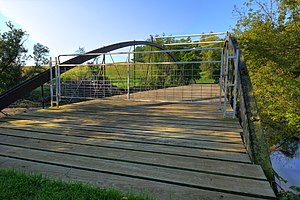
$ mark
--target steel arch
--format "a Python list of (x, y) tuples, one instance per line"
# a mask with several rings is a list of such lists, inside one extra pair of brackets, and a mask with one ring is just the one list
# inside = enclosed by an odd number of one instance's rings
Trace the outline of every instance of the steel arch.
[[(21, 98), (32, 91), (36, 88), (42, 85), (50, 80), (50, 69), (49, 69), (25, 81), (18, 84), (7, 90), (0, 95), (0, 111), (8, 106), (12, 103)], [(94, 53), (105, 53), (122, 48), (131, 46), (136, 45), (147, 45), (155, 47), (165, 51), (165, 48), (155, 43), (147, 41), (129, 41), (117, 43), (99, 48), (88, 52), (85, 54)], [(86, 55), (84, 54), (68, 60), (60, 64), (64, 64), (75, 65), (72, 67), (67, 67), (60, 72), (63, 73), (73, 68), (76, 64), (81, 64), (93, 58), (97, 57), (97, 55)], [(176, 62), (175, 58), (173, 56), (170, 52), (166, 53)]]

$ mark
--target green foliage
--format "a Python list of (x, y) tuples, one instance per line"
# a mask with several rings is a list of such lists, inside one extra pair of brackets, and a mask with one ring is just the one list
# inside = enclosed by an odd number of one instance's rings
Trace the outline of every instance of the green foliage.
[[(277, 197), (278, 197), (279, 200), (299, 200), (300, 198), (300, 187), (295, 186), (291, 186), (290, 188), (289, 186), (289, 191), (284, 191), (283, 187), (280, 192), (279, 192)], [(287, 183), (288, 181), (283, 178), (277, 173), (274, 170), (274, 174), (277, 179), (281, 182)]]
[[(207, 67), (197, 64), (158, 64), (161, 62), (174, 62), (171, 56), (166, 53), (153, 52), (151, 53), (142, 53), (145, 51), (155, 51), (160, 49), (150, 46), (136, 46), (134, 52), (143, 52), (134, 54), (134, 58), (131, 59), (130, 74), (130, 88), (138, 87), (142, 90), (155, 89), (174, 86), (183, 85), (194, 83), (214, 83), (219, 80), (213, 75), (217, 74), (219, 76), (219, 64), (206, 65)], [(104, 79), (111, 81), (112, 84), (120, 89), (127, 89), (127, 84), (128, 68), (127, 63), (116, 63), (112, 66), (89, 65), (82, 67), (77, 67), (67, 72), (61, 76), (62, 80), (79, 80), (83, 79), (96, 80), (100, 80)], [(177, 52), (172, 52), (173, 57), (180, 62), (201, 61), (202, 59), (209, 60), (220, 60), (221, 52), (207, 51), (203, 52), (192, 50), (193, 51)], [(152, 41), (162, 45), (165, 43), (192, 42), (190, 38), (175, 40), (171, 38), (159, 39), (155, 39), (155, 41), (152, 36), (147, 41)], [(166, 46), (167, 49), (179, 49), (199, 47), (197, 44), (187, 46), (180, 45), (172, 46)], [(219, 40), (219, 38), (215, 36), (210, 36), (208, 37), (203, 37), (201, 41), (206, 41)], [(85, 52), (83, 48), (79, 48), (78, 53), (83, 53)], [(148, 63), (158, 63), (156, 64), (146, 64)]]
[[(285, 191), (287, 192), (280, 192), (278, 195), (278, 199), (281, 200), (298, 200), (300, 199), (300, 195), (298, 195), (290, 191)], [(298, 187), (292, 186), (290, 189), (294, 190), (296, 192), (300, 192), (300, 188)]]
[[(207, 71), (209, 78), (214, 80), (215, 84), (219, 82), (220, 72), (220, 64), (218, 63), (202, 63), (200, 67), (202, 71)], [(220, 51), (212, 50), (206, 50), (201, 52), (201, 59), (205, 61), (215, 61), (220, 60), (221, 55), (220, 57), (221, 52)], [(217, 41), (221, 39), (217, 36), (209, 36), (207, 37), (201, 38), (201, 42), (213, 41)], [(219, 44), (222, 45), (224, 44)]]
[(43, 72), (45, 70), (43, 66), (42, 68), (42, 65), (47, 65), (49, 62), (49, 58), (48, 60), (49, 54), (49, 49), (48, 47), (43, 45), (39, 43), (38, 43), (34, 45), (33, 50), (33, 57), (35, 65), (35, 66), (28, 68), (27, 73), (22, 76), (26, 79), (38, 74), (39, 73)]
[[(206, 72), (207, 77), (204, 78), (211, 83), (212, 79), (214, 83), (219, 81), (219, 70), (220, 64), (211, 63), (209, 64), (184, 64), (172, 65), (172, 70), (167, 66), (163, 66), (153, 65), (153, 69), (154, 68), (158, 70), (151, 70), (156, 72), (153, 77), (162, 77), (165, 75), (169, 75), (168, 80), (159, 80), (158, 82), (169, 81), (171, 85), (184, 85), (194, 83), (205, 82), (201, 78), (201, 72)], [(191, 51), (171, 52), (177, 62), (186, 62), (206, 60), (220, 60), (221, 53), (217, 51), (213, 50), (199, 52), (194, 50), (195, 51)], [(160, 53), (143, 53), (141, 54), (136, 54), (134, 59), (138, 62), (164, 62), (168, 61), (173, 62), (173, 61), (167, 54), (163, 55)], [(188, 43), (192, 42), (191, 38), (182, 39), (176, 40), (173, 38), (158, 38), (154, 39), (151, 35), (148, 40), (162, 45), (169, 43)], [(187, 46), (183, 45), (165, 46), (165, 48), (169, 50), (175, 49), (196, 48), (201, 46), (197, 44), (192, 44)], [(154, 47), (145, 46), (141, 47), (139, 46), (134, 50), (138, 52), (156, 50)], [(209, 36), (207, 37), (201, 37), (201, 42), (220, 40), (217, 36)], [(157, 84), (157, 80), (153, 81)], [(165, 83), (160, 84), (165, 86)]]
[(24, 47), (24, 43), (28, 36), (24, 30), (15, 28), (11, 22), (7, 22), (8, 31), (3, 33), (0, 32), (0, 81), (0, 93), (1, 93), (24, 80), (31, 77), (36, 74), (41, 72), (45, 70), (45, 68), (40, 66), (48, 63), (47, 57), (49, 53), (49, 49), (38, 42), (34, 47), (33, 57), (35, 62), (35, 67), (30, 67), (24, 68), (25, 63), (29, 57), (26, 54), (28, 50)]
[(153, 199), (146, 195), (135, 195), (129, 192), (122, 192), (118, 190), (114, 189), (103, 189), (90, 185), (79, 183), (78, 182), (68, 183), (58, 180), (53, 180), (48, 178), (41, 175), (30, 174), (16, 171), (12, 170), (5, 170), (1, 169), (0, 172), (0, 199), (42, 199), (94, 199), (98, 199), (109, 200), (114, 199), (118, 200), (121, 199), (140, 200)]
[(211, 84), (215, 83), (215, 78), (214, 80), (211, 76), (211, 71), (207, 70), (204, 70), (200, 72), (200, 74), (201, 78), (196, 81), (197, 84)]
[(26, 40), (27, 35), (23, 30), (15, 28), (11, 22), (7, 22), (6, 24), (9, 29), (7, 32), (1, 33), (0, 31), (0, 81), (1, 79), (0, 86), (0, 93), (1, 93), (11, 87), (18, 83), (22, 80), (21, 75), (21, 67), (25, 64), (26, 56), (25, 54), (27, 51), (23, 45)]
[(39, 43), (35, 44), (33, 48), (33, 52), (35, 64), (35, 66), (39, 66), (43, 65), (48, 64), (49, 60), (47, 57), (49, 56), (49, 49), (48, 47), (43, 45)]
[[(32, 72), (35, 70), (36, 66), (22, 66), (21, 71), (21, 77), (24, 79), (26, 79), (32, 76)], [(49, 66), (39, 66), (37, 70), (37, 71), (41, 71), (41, 72), (46, 70), (49, 69)]]
[(267, 1), (257, 0), (255, 1), (251, 0), (244, 4), (248, 10), (245, 15), (238, 11), (240, 17), (235, 30), (240, 44), (249, 70), (262, 120), (264, 126), (271, 145), (283, 140), (300, 139), (300, 63), (299, 59), (300, 51), (300, 23), (299, 18), (300, 14), (299, 1), (283, 0), (271, 0)]

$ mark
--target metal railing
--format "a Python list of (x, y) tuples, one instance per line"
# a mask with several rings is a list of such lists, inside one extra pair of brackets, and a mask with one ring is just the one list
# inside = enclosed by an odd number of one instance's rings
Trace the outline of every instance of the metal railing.
[[(135, 63), (131, 62), (123, 63), (113, 63), (94, 65), (81, 65), (66, 73), (59, 77), (60, 81), (53, 82), (54, 86), (60, 92), (53, 92), (59, 95), (59, 98), (87, 99), (100, 98), (105, 98), (158, 101), (180, 101), (197, 102), (219, 104), (219, 87), (217, 83), (207, 83), (203, 84), (201, 81), (200, 69), (200, 65), (208, 62), (169, 62)], [(214, 70), (218, 70), (221, 61), (211, 61), (218, 67)], [(213, 75), (215, 80), (219, 79), (219, 75)]]
[[(158, 50), (138, 52), (139, 51), (127, 52), (112, 52), (96, 54), (105, 58), (105, 55), (111, 56), (117, 54), (128, 54), (127, 61), (120, 63), (109, 63), (78, 65), (78, 67), (87, 67), (90, 76), (82, 78), (79, 70), (75, 75), (78, 79), (69, 80), (64, 77), (60, 77), (59, 67), (68, 67), (68, 64), (61, 65), (58, 63), (55, 64), (55, 74), (58, 79), (56, 89), (56, 100), (58, 106), (58, 101), (61, 97), (76, 98), (87, 98), (118, 97), (123, 99), (181, 101), (196, 101), (219, 104), (220, 111), (222, 109), (225, 116), (237, 117), (243, 129), (242, 137), (250, 157), (253, 163), (261, 165), (268, 179), (272, 184), (274, 191), (276, 190), (272, 166), (269, 156), (269, 152), (264, 131), (262, 127), (251, 81), (240, 49), (235, 38), (227, 35), (223, 48), (193, 48), (166, 50)], [(220, 56), (220, 60), (210, 61), (202, 61), (180, 62), (168, 59), (162, 59), (158, 62), (153, 62), (150, 55), (149, 62), (136, 62), (133, 55), (141, 53), (150, 53), (163, 54), (175, 52), (204, 51), (205, 50), (221, 50)], [(201, 84), (199, 80), (199, 72), (201, 65), (206, 63), (216, 64), (219, 71), (219, 75), (214, 75), (219, 84)], [(232, 112), (227, 112), (227, 108), (230, 103), (232, 107)], [(174, 38), (176, 36), (164, 36), (159, 38), (170, 37)], [(188, 37), (185, 35), (179, 37)], [(197, 37), (202, 35), (194, 35)]]
[[(118, 52), (96, 53), (86, 53), (85, 56), (97, 56), (97, 61), (93, 63), (73, 65), (75, 64), (60, 64), (58, 58), (58, 63), (54, 64), (57, 73), (55, 73), (56, 81), (49, 84), (56, 89), (51, 90), (53, 101), (53, 105), (58, 105), (58, 101), (63, 98), (76, 99), (112, 98), (140, 100), (175, 101), (182, 101), (208, 103), (219, 104), (222, 100), (219, 95), (219, 87), (217, 83), (211, 83), (202, 84), (200, 78), (201, 66), (204, 65), (214, 68), (219, 71), (221, 63), (222, 47), (205, 48), (201, 47), (194, 47), (192, 48), (161, 50), (151, 49), (151, 51), (138, 51)], [(205, 51), (217, 51), (220, 58), (216, 60), (176, 61), (171, 53), (190, 52), (200, 52)], [(119, 55), (127, 55), (127, 59), (122, 62), (114, 62), (113, 56)], [(147, 55), (150, 60), (137, 62), (135, 58), (137, 54)], [(65, 68), (66, 67), (75, 67), (61, 77), (59, 73), (59, 68)], [(212, 74), (212, 80), (219, 80), (219, 74)], [(77, 54), (65, 54), (59, 56), (81, 56)], [(102, 58), (102, 63), (98, 63)], [(109, 62), (110, 57), (112, 62)]]
[(241, 51), (235, 38), (228, 35), (225, 42), (224, 46), (223, 53), (225, 59), (228, 63), (228, 67), (225, 72), (228, 82), (227, 84), (235, 87), (227, 87), (223, 86), (224, 92), (227, 99), (233, 107), (236, 107), (236, 114), (243, 129), (242, 137), (245, 144), (247, 150), (253, 163), (261, 165), (266, 176), (270, 182), (275, 192), (276, 192), (276, 185), (273, 171), (271, 161), (269, 155), (269, 151), (268, 146), (266, 141), (266, 137), (262, 126), (256, 101), (251, 81), (244, 59), (243, 59)]

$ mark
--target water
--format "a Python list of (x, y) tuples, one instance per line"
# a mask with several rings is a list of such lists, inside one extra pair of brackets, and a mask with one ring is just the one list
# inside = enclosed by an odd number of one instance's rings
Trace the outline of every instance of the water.
[(284, 147), (279, 150), (273, 151), (270, 156), (272, 162), (273, 168), (278, 174), (280, 176), (284, 179), (288, 181), (287, 183), (281, 180), (276, 179), (276, 181), (286, 192), (287, 190), (291, 191), (290, 186), (295, 186), (300, 187), (300, 143), (293, 143), (292, 145), (290, 144), (285, 147)]

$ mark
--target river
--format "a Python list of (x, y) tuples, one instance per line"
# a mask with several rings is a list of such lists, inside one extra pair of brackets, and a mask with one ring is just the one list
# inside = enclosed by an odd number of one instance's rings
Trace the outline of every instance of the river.
[[(296, 143), (296, 146), (295, 144), (293, 145), (294, 151), (290, 152), (291, 151), (277, 150), (272, 152), (270, 156), (272, 162), (273, 168), (277, 173), (280, 176), (288, 182), (286, 184), (284, 181), (280, 180), (277, 179), (276, 181), (279, 186), (285, 190), (289, 190), (292, 191), (288, 188), (291, 186), (295, 186), (300, 187), (300, 143)], [(295, 191), (292, 192), (296, 193)], [(298, 194), (300, 194), (299, 191)]]

